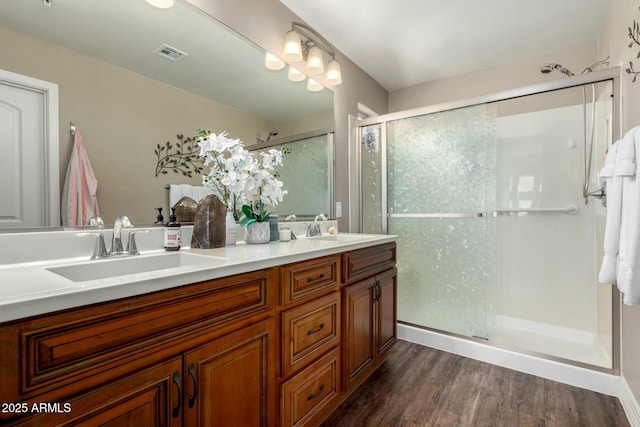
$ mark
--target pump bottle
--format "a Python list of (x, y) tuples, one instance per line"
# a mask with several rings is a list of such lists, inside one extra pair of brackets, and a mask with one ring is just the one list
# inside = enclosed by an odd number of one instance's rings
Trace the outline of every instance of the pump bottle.
[(164, 246), (165, 250), (170, 251), (176, 251), (180, 249), (181, 245), (181, 225), (176, 219), (175, 212), (175, 208), (172, 208), (172, 212), (170, 216), (170, 222), (166, 223), (164, 234)]

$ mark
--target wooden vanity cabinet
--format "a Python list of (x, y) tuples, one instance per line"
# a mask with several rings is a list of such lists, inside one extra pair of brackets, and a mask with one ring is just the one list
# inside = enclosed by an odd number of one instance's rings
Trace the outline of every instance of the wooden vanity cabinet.
[[(283, 427), (317, 426), (328, 416), (386, 359), (388, 351), (396, 341), (396, 247), (395, 242), (346, 252), (334, 257), (327, 257), (282, 267), (281, 280), (282, 289), (279, 303), (280, 357), (279, 371), (280, 393), (280, 422)], [(297, 289), (306, 290), (306, 278), (311, 278), (310, 283), (325, 280), (324, 285), (314, 289), (313, 299), (309, 300), (304, 292), (297, 292), (299, 299), (291, 296), (296, 294), (288, 284), (298, 283)], [(339, 273), (334, 279), (328, 280), (332, 275), (336, 266)], [(334, 325), (340, 325), (334, 333)]]
[(0, 402), (24, 402), (30, 408), (41, 403), (59, 404), (61, 410), (51, 406), (38, 413), (27, 415), (8, 412), (0, 414), (0, 425), (109, 425), (113, 426), (234, 425), (274, 426), (276, 422), (275, 355), (275, 327), (274, 314), (277, 279), (274, 268), (189, 285), (158, 292), (37, 317), (2, 325), (0, 329), (0, 350), (3, 356), (0, 366), (3, 382), (0, 392)]
[(396, 289), (395, 242), (150, 293), (0, 324), (0, 403), (26, 404), (26, 409), (38, 409), (28, 414), (11, 411), (0, 412), (0, 425), (36, 426), (93, 425), (150, 427), (163, 426), (318, 426), (380, 365), (396, 339)]
[(344, 269), (344, 281), (350, 284), (342, 288), (343, 314), (342, 384), (345, 392), (349, 393), (365, 380), (385, 359), (388, 351), (397, 340), (396, 328), (397, 316), (396, 306), (397, 272), (395, 266), (395, 243), (350, 252), (343, 255)]
[(280, 394), (280, 425), (285, 426), (302, 426), (318, 424), (338, 406), (340, 395), (340, 377), (341, 311), (339, 282), (340, 266), (340, 254), (281, 266), (281, 297), (277, 308), (280, 334), (278, 379)]
[(183, 376), (185, 380), (183, 404), (185, 416), (185, 426), (273, 426), (276, 419), (274, 412), (275, 393), (273, 389), (275, 350), (275, 329), (273, 319), (252, 326), (192, 350), (184, 354)]

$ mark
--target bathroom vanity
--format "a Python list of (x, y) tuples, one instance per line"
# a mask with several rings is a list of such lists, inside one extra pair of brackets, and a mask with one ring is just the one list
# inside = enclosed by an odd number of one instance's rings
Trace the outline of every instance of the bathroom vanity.
[[(86, 262), (52, 261), (1, 266), (0, 310), (4, 312), (0, 327), (1, 425), (26, 425), (247, 426), (298, 426), (319, 424), (382, 363), (396, 339), (396, 237), (342, 234), (261, 245), (245, 245), (209, 250), (189, 250), (178, 253), (141, 255), (139, 259), (161, 256), (183, 257), (171, 267), (125, 274), (100, 272), (96, 278), (92, 265), (111, 260)], [(41, 288), (23, 292), (23, 296), (1, 294), (35, 280)], [(28, 317), (18, 315), (20, 307), (29, 313)]]

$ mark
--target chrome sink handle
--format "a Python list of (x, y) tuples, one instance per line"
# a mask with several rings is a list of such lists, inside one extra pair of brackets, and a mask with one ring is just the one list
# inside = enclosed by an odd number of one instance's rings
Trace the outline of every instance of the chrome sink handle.
[(141, 229), (137, 230), (133, 230), (128, 233), (128, 238), (126, 250), (126, 253), (130, 255), (139, 255), (140, 253), (137, 248), (135, 237), (136, 232), (137, 233), (143, 233), (147, 234), (151, 231), (148, 229)]
[(74, 235), (77, 237), (88, 237), (95, 236), (96, 238), (94, 249), (93, 253), (90, 259), (92, 260), (97, 259), (105, 258), (110, 255), (106, 248), (106, 246), (104, 238), (104, 234), (100, 232), (81, 232)]

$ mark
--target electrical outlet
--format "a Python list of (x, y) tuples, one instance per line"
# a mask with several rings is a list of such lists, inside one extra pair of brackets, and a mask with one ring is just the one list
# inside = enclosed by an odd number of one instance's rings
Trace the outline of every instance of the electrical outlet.
[(336, 202), (335, 209), (335, 214), (336, 218), (341, 218), (342, 216), (342, 202)]

